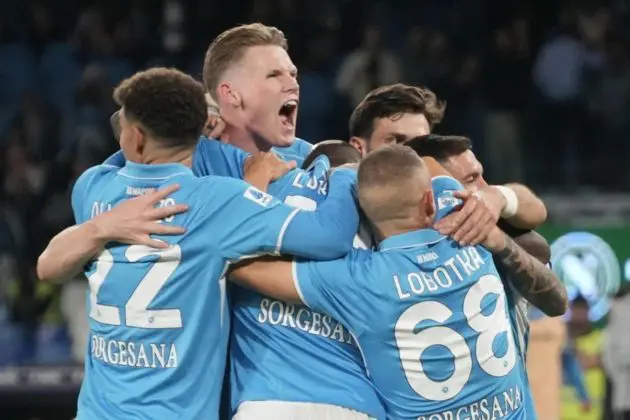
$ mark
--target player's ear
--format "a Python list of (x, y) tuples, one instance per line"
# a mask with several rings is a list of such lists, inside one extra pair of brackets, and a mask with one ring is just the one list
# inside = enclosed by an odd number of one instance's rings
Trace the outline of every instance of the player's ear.
[(363, 139), (359, 137), (354, 136), (350, 138), (349, 143), (351, 145), (361, 154), (361, 157), (365, 157), (368, 151), (367, 146), (367, 142)]
[(435, 215), (436, 211), (435, 203), (434, 198), (433, 192), (431, 188), (427, 189), (424, 194), (424, 195), (421, 201), (423, 207), (424, 207), (426, 214), (428, 218), (433, 219)]
[(236, 108), (240, 107), (242, 102), (242, 98), (240, 94), (234, 90), (229, 82), (225, 82), (218, 85), (217, 91), (219, 98), (219, 103)]
[(138, 156), (142, 156), (144, 152), (146, 146), (147, 136), (145, 130), (141, 126), (135, 125), (132, 127), (132, 131), (133, 145), (134, 151)]

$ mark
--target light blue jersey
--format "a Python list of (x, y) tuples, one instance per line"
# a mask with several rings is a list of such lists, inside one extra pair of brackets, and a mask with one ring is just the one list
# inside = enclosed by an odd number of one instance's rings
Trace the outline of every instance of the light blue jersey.
[(284, 147), (274, 147), (272, 150), (282, 159), (286, 161), (296, 161), (298, 168), (302, 166), (303, 162), (313, 149), (314, 147), (313, 145), (304, 140), (299, 138), (295, 138), (294, 142), (290, 146)]
[[(488, 251), (481, 247), (460, 247), (453, 241), (430, 229), (423, 229), (388, 238), (380, 244), (378, 252), (354, 249), (345, 258), (327, 262), (296, 260), (294, 267), (295, 282), (302, 299), (312, 309), (328, 313), (348, 327), (357, 339), (371, 376), (384, 401), (389, 419), (523, 419), (528, 419), (523, 403), (524, 384), (516, 366), (520, 362), (507, 309), (505, 290)], [(462, 188), (458, 181), (443, 176), (439, 185), (434, 182), (438, 212), (446, 212), (458, 203), (451, 191)]]
[[(242, 181), (223, 177), (196, 178), (190, 169), (180, 164), (144, 165), (127, 162), (123, 168), (101, 165), (86, 171), (75, 184), (72, 201), (77, 223), (82, 223), (127, 199), (176, 182), (181, 188), (161, 204), (187, 203), (190, 211), (164, 221), (187, 228), (185, 235), (162, 237), (172, 245), (164, 250), (110, 243), (86, 270), (90, 286), (88, 308), (90, 316), (90, 342), (85, 364), (85, 377), (79, 398), (78, 419), (85, 420), (110, 418), (114, 419), (189, 420), (217, 418), (225, 362), (230, 319), (225, 297), (225, 273), (230, 262), (262, 253), (286, 253), (331, 258), (330, 242), (333, 238), (344, 243), (343, 248), (350, 249), (359, 220), (351, 196), (355, 175), (347, 171), (336, 171), (328, 199), (316, 212), (304, 212), (285, 205)], [(303, 237), (312, 238), (307, 247)]]
[[(245, 288), (235, 287), (232, 296), (234, 305), (231, 347), (231, 390), (232, 408), (235, 412), (241, 403), (253, 401), (277, 401), (325, 404), (348, 408), (381, 419), (385, 418), (383, 407), (373, 386), (367, 377), (361, 355), (349, 331), (329, 315), (314, 311), (305, 306), (283, 302), (264, 296)], [(330, 165), (327, 157), (322, 155), (315, 160), (307, 172), (297, 170), (291, 178), (285, 178), (269, 186), (269, 193), (293, 206), (313, 211), (326, 197), (328, 185), (327, 175)], [(308, 243), (310, 239), (306, 237), (304, 241)]]
[[(195, 175), (200, 176), (222, 176), (240, 179), (244, 177), (243, 165), (249, 154), (231, 145), (225, 144), (213, 139), (201, 136), (194, 152), (192, 168)], [(126, 161), (122, 151), (118, 151), (107, 159), (104, 164), (120, 167), (124, 166)]]

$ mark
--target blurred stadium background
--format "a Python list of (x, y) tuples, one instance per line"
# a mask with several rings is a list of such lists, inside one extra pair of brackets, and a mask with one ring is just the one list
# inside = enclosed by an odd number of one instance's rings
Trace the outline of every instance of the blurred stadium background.
[[(36, 283), (34, 261), (52, 235), (73, 223), (69, 195), (73, 181), (87, 167), (99, 163), (117, 148), (107, 120), (115, 108), (110, 94), (114, 85), (133, 71), (155, 65), (175, 66), (198, 77), (207, 45), (219, 32), (236, 24), (257, 21), (280, 27), (289, 38), (291, 56), (300, 69), (301, 97), (297, 135), (314, 143), (329, 138), (346, 138), (349, 112), (368, 91), (380, 85), (401, 82), (428, 86), (448, 102), (446, 117), (437, 132), (470, 136), (491, 182), (522, 181), (544, 196), (551, 216), (540, 232), (551, 242), (570, 232), (591, 232), (611, 247), (611, 255), (596, 251), (604, 246), (578, 235), (567, 238), (555, 248), (573, 256), (571, 270), (565, 261), (556, 261), (564, 280), (589, 300), (592, 324), (577, 339), (591, 341), (594, 354), (599, 353), (599, 331), (605, 327), (610, 295), (630, 276), (630, 167), (626, 164), (630, 149), (630, 5), (629, 1), (485, 0), (317, 0), (156, 0), (60, 1), (0, 0), (0, 410), (3, 419), (36, 418), (71, 418), (77, 388), (82, 377), (78, 358), (82, 344), (72, 329), (80, 330), (85, 283), (80, 278), (61, 288)], [(603, 381), (599, 365), (575, 350), (589, 376), (591, 411), (574, 410), (575, 395), (569, 390), (562, 395), (565, 419), (602, 418)]]

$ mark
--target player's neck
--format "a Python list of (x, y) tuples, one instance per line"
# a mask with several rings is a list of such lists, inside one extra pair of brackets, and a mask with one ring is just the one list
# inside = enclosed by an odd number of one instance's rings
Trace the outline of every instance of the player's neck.
[(375, 232), (378, 242), (380, 242), (390, 237), (400, 235), (422, 229), (431, 228), (430, 218), (423, 219), (413, 218), (406, 218), (404, 219), (398, 219), (390, 221), (385, 221), (374, 225), (375, 229)]
[(263, 139), (254, 137), (250, 132), (243, 128), (228, 125), (221, 136), (221, 140), (225, 141), (230, 144), (253, 155), (263, 152), (269, 151), (272, 147)]
[(188, 147), (183, 148), (161, 148), (153, 150), (145, 156), (143, 158), (141, 163), (146, 164), (156, 164), (179, 163), (192, 168), (192, 160), (194, 148)]

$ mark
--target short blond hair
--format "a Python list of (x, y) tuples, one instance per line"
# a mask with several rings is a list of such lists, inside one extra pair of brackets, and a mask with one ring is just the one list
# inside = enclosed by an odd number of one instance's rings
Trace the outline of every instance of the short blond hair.
[(203, 73), (203, 81), (206, 89), (212, 97), (216, 99), (216, 89), (223, 74), (228, 68), (241, 59), (249, 47), (273, 45), (281, 47), (288, 51), (288, 42), (283, 32), (277, 28), (259, 23), (241, 25), (224, 31), (213, 40), (208, 49), (204, 60)]
[(419, 204), (427, 187), (430, 187), (429, 181), (430, 177), (427, 167), (421, 158), (410, 147), (399, 145), (389, 145), (369, 153), (361, 162), (358, 171), (358, 193), (360, 204), (367, 217), (374, 223), (384, 222), (407, 217), (412, 209)]

